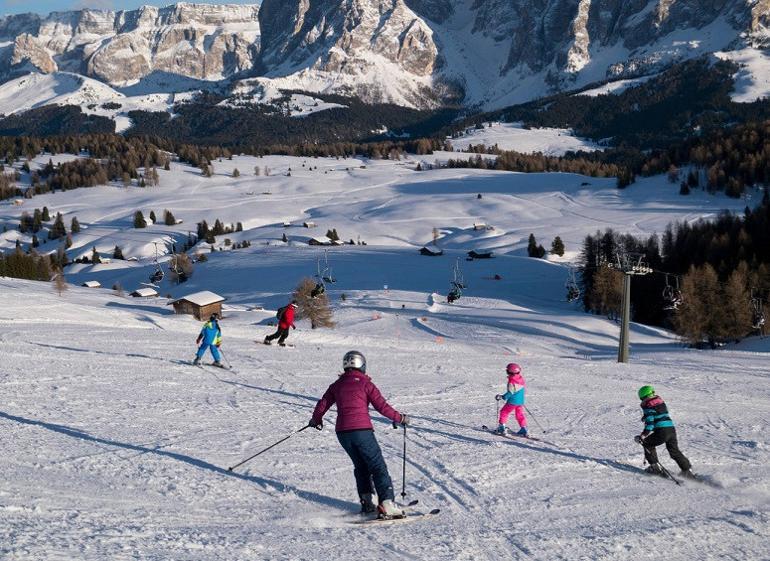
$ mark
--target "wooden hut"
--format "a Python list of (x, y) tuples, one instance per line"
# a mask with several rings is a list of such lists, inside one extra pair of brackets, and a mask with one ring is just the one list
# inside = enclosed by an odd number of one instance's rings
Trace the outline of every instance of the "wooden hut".
[(419, 251), (421, 255), (428, 256), (439, 256), (443, 255), (443, 250), (435, 246), (423, 246)]
[(158, 292), (151, 288), (142, 288), (134, 291), (130, 294), (132, 297), (143, 298), (158, 297)]
[(477, 250), (472, 250), (468, 252), (468, 256), (472, 259), (487, 259), (493, 257), (493, 252), (490, 250), (483, 250), (475, 251)]
[(100, 288), (101, 284), (97, 281), (86, 281), (80, 286), (87, 288)]
[(221, 317), (222, 311), (222, 302), (226, 299), (210, 291), (203, 291), (191, 294), (168, 303), (174, 307), (175, 313), (192, 315), (197, 319), (202, 321), (208, 319), (210, 315), (215, 313)]

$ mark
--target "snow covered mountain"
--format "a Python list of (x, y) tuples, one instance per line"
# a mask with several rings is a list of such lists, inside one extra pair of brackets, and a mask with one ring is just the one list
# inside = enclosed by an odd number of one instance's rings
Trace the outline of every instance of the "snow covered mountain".
[(145, 7), (130, 11), (81, 10), (40, 16), (28, 14), (0, 18), (0, 78), (3, 82), (31, 71), (43, 73), (62, 71), (77, 73), (119, 87), (159, 75), (168, 79), (167, 89), (174, 90), (174, 76), (210, 81), (251, 77), (243, 88), (259, 93), (267, 87), (350, 94), (371, 102), (391, 102), (412, 107), (432, 107), (453, 102), (490, 109), (528, 100), (556, 91), (581, 87), (592, 82), (650, 74), (674, 62), (704, 54), (748, 48), (759, 52), (770, 43), (770, 0), (265, 0), (261, 6), (178, 4), (164, 8)]
[(44, 18), (30, 13), (0, 19), (0, 71), (7, 77), (30, 70), (46, 73), (65, 71), (83, 74), (115, 86), (134, 83), (153, 73), (164, 73), (208, 80), (218, 80), (254, 68), (259, 52), (259, 25), (257, 19), (258, 5), (212, 5), (179, 3), (165, 8), (147, 6), (131, 11), (106, 11), (85, 9), (71, 12), (54, 12)]

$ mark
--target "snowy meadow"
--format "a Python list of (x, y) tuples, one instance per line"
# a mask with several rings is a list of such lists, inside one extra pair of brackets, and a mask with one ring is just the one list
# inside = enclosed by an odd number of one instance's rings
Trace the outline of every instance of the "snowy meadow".
[[(0, 556), (4, 559), (187, 559), (191, 560), (436, 559), (763, 559), (768, 558), (770, 373), (768, 341), (754, 338), (713, 351), (688, 350), (666, 330), (632, 324), (630, 365), (616, 363), (618, 325), (565, 300), (565, 285), (585, 235), (607, 227), (637, 235), (661, 233), (669, 222), (715, 216), (724, 209), (740, 212), (750, 201), (697, 192), (685, 198), (663, 177), (646, 178), (621, 191), (613, 181), (567, 174), (523, 174), (476, 170), (414, 171), (419, 159), (381, 160), (238, 156), (214, 163), (214, 177), (202, 177), (198, 170), (174, 161), (155, 187), (108, 185), (51, 194), (0, 205), (0, 249), (31, 240), (15, 230), (22, 212), (44, 207), (82, 224), (70, 250), (72, 259), (97, 251), (107, 259), (118, 244), (127, 259), (68, 267), (69, 288), (60, 295), (48, 284), (0, 278), (0, 428)], [(375, 430), (401, 501), (419, 500), (414, 513), (440, 508), (439, 515), (397, 523), (361, 525), (352, 467), (333, 434), (334, 409), (326, 417), (324, 431), (304, 431), (231, 473), (227, 468), (306, 425), (317, 399), (341, 371), (341, 356), (352, 348), (366, 354), (371, 376), (392, 405), (415, 419), (406, 432), (406, 486), (402, 488), (402, 432), (375, 413)], [(671, 481), (644, 475), (641, 450), (632, 437), (643, 429), (636, 389), (652, 383), (670, 406), (682, 450), (709, 484)], [(328, 265), (337, 282), (327, 284), (337, 327), (313, 330), (305, 320), (289, 335), (294, 348), (267, 347), (258, 342), (274, 329), (275, 313), (302, 277), (312, 277)], [(194, 249), (206, 255), (185, 284), (159, 283), (160, 298), (132, 298), (109, 289), (117, 283), (127, 292), (144, 286), (155, 267), (156, 242), (165, 268), (173, 242), (181, 245), (201, 220), (216, 221), (243, 227)], [(191, 366), (200, 321), (173, 313), (166, 299), (208, 289), (225, 297), (222, 350), (231, 370)], [(498, 437), (481, 428), (496, 423), (495, 394), (505, 391), (505, 364), (519, 362), (526, 380), (530, 430), (540, 441)], [(546, 248), (558, 234), (568, 250), (563, 257), (528, 258), (525, 249), (531, 232)], [(135, 211), (160, 215), (172, 210), (177, 224), (132, 228)], [(353, 245), (314, 247), (307, 243), (333, 229)], [(455, 304), (445, 300), (456, 267), (468, 288)], [(444, 255), (428, 258), (417, 251), (435, 238)], [(493, 259), (466, 261), (469, 250), (494, 252)], [(78, 287), (90, 279), (102, 283), (102, 290)], [(663, 464), (676, 471), (665, 450), (658, 451)], [(32, 163), (45, 166), (45, 154)]]

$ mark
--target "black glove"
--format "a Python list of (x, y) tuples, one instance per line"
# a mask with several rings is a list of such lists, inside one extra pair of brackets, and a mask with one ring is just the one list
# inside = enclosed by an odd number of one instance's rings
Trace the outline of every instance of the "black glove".
[(401, 416), (400, 425), (405, 427), (410, 425), (411, 424), (411, 420), (409, 416), (405, 414), (401, 414)]
[(644, 439), (646, 435), (641, 434), (635, 436), (634, 439), (635, 442), (643, 445)]
[(503, 399), (503, 395), (501, 394), (496, 394), (495, 397), (496, 401), (499, 401)]
[(321, 430), (323, 429), (323, 423), (322, 421), (314, 422), (311, 418), (311, 420), (308, 425), (320, 431)]

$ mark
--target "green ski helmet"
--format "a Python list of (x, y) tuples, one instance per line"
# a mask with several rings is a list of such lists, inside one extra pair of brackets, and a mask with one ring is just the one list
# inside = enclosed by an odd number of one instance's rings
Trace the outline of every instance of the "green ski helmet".
[(641, 387), (638, 391), (638, 396), (641, 401), (655, 394), (654, 388), (650, 385), (646, 385)]

